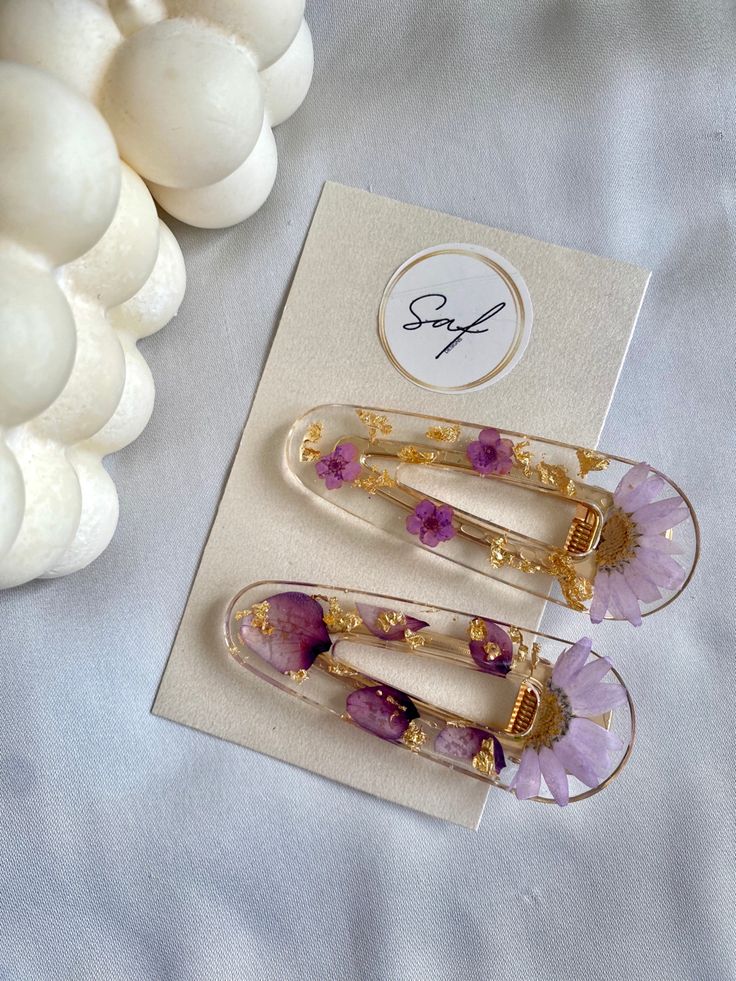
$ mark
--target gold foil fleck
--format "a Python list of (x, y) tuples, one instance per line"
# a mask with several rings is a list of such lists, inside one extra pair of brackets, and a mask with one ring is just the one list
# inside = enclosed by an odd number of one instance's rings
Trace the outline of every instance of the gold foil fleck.
[(369, 467), (364, 476), (357, 478), (353, 481), (353, 485), (365, 491), (372, 496), (381, 488), (386, 488), (395, 487), (396, 483), (390, 475), (387, 470), (381, 471), (374, 467)]
[(433, 451), (423, 451), (413, 445), (405, 445), (398, 453), (399, 459), (406, 463), (413, 464), (427, 465), (433, 463), (437, 456), (437, 453)]
[(493, 568), (511, 567), (525, 573), (531, 574), (542, 571), (542, 566), (514, 552), (509, 548), (506, 535), (490, 540), (489, 561)]
[(483, 649), (485, 654), (485, 661), (490, 662), (495, 661), (501, 654), (501, 649), (496, 643), (488, 642), (483, 645)]
[(521, 469), (526, 477), (531, 477), (532, 473), (531, 464), (531, 453), (529, 449), (529, 439), (524, 439), (513, 445), (513, 453), (516, 465)]
[(393, 429), (386, 416), (377, 414), (365, 409), (357, 409), (356, 413), (361, 422), (368, 428), (369, 436), (369, 442), (374, 443), (379, 435), (389, 435)]
[(269, 605), (268, 600), (264, 600), (263, 602), (253, 605), (252, 608), (242, 611), (238, 611), (235, 615), (235, 620), (241, 620), (246, 617), (250, 616), (251, 618), (249, 626), (260, 629), (263, 634), (268, 635), (272, 634), (274, 629), (273, 625), (268, 621)]
[(425, 645), (425, 639), (422, 635), (407, 628), (404, 632), (404, 639), (412, 651), (414, 651)]
[(592, 598), (593, 592), (593, 582), (577, 574), (574, 564), (570, 556), (560, 550), (554, 550), (548, 557), (546, 565), (546, 571), (558, 580), (562, 593), (570, 608), (581, 612), (586, 609), (584, 603)]
[(302, 684), (308, 676), (308, 672), (304, 669), (300, 669), (300, 670), (288, 672), (289, 676), (298, 684)]
[(315, 462), (321, 458), (321, 453), (318, 449), (303, 444), (300, 449), (300, 458), (301, 462)]
[(459, 438), (461, 429), (459, 424), (447, 426), (432, 426), (427, 429), (426, 434), (427, 438), (437, 442), (455, 443)]
[(388, 633), (397, 626), (402, 626), (407, 622), (404, 614), (397, 611), (386, 610), (379, 614), (376, 621), (384, 633)]
[(487, 626), (484, 620), (480, 618), (476, 618), (470, 621), (468, 629), (469, 636), (472, 641), (477, 641), (481, 642), (487, 640)]
[(576, 451), (579, 467), (579, 476), (584, 479), (588, 473), (595, 471), (604, 471), (609, 465), (610, 461), (605, 457), (591, 450), (581, 448)]
[(356, 669), (336, 659), (328, 654), (321, 654), (319, 658), (319, 662), (330, 674), (341, 677), (356, 677), (360, 674)]
[(531, 656), (530, 660), (531, 664), (531, 669), (533, 672), (538, 665), (540, 659), (541, 647), (538, 642), (533, 642), (531, 650)]
[(402, 742), (414, 752), (418, 752), (426, 740), (427, 736), (416, 719), (410, 722), (402, 737)]
[(322, 422), (317, 421), (310, 424), (307, 429), (304, 439), (305, 442), (314, 443), (318, 443), (322, 438), (324, 427)]
[(523, 636), (522, 632), (518, 627), (514, 626), (508, 626), (508, 633), (512, 643), (520, 645), (523, 644)]
[(570, 477), (565, 467), (547, 463), (542, 461), (537, 464), (536, 470), (540, 480), (544, 484), (553, 487), (569, 497), (574, 497), (576, 493), (576, 486), (574, 482)]
[(353, 613), (343, 610), (338, 601), (335, 597), (329, 597), (329, 610), (323, 617), (324, 622), (330, 632), (343, 632), (350, 633), (359, 627), (363, 622), (361, 618), (357, 613)]
[(482, 773), (491, 776), (496, 774), (494, 749), (492, 739), (485, 739), (482, 743), (479, 752), (472, 758), (472, 767)]
[(314, 446), (307, 445), (318, 443), (322, 438), (324, 427), (322, 422), (316, 421), (308, 425), (300, 447), (300, 460), (303, 462), (313, 462), (317, 460), (321, 457), (321, 452)]

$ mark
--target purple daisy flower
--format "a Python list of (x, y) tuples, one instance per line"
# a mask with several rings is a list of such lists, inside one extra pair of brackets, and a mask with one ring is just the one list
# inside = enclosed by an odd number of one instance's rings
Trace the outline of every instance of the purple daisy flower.
[(681, 551), (665, 534), (686, 519), (690, 511), (680, 496), (655, 500), (665, 487), (665, 479), (653, 473), (647, 463), (639, 463), (626, 473), (614, 492), (613, 507), (606, 517), (596, 552), (597, 565), (590, 614), (592, 623), (600, 623), (608, 610), (615, 619), (627, 620), (637, 627), (641, 624), (640, 602), (649, 603), (662, 599), (660, 589), (675, 591), (681, 587), (685, 578), (685, 571), (671, 556)]
[(325, 481), (326, 488), (330, 490), (339, 488), (345, 482), (351, 482), (357, 478), (361, 471), (361, 465), (357, 459), (359, 455), (357, 447), (350, 442), (338, 444), (332, 453), (321, 458), (315, 463), (316, 474)]
[(607, 658), (597, 658), (586, 664), (592, 645), (591, 639), (585, 636), (561, 655), (553, 668), (551, 679), (541, 697), (534, 724), (523, 751), (518, 770), (511, 785), (520, 800), (538, 796), (542, 777), (557, 804), (564, 807), (569, 801), (568, 773), (592, 788), (598, 786), (611, 770), (610, 754), (623, 750), (621, 739), (590, 719), (611, 710), (627, 700), (626, 690), (618, 683), (602, 683), (612, 664)]
[(513, 444), (511, 440), (501, 437), (499, 431), (494, 428), (486, 428), (480, 431), (478, 441), (471, 442), (466, 449), (467, 456), (474, 470), (481, 474), (495, 474), (506, 475), (511, 471), (513, 464)]
[(409, 533), (419, 536), (421, 543), (433, 548), (443, 541), (449, 540), (455, 536), (456, 532), (452, 523), (453, 519), (453, 509), (447, 505), (436, 506), (432, 501), (425, 499), (418, 504), (406, 521), (406, 528)]

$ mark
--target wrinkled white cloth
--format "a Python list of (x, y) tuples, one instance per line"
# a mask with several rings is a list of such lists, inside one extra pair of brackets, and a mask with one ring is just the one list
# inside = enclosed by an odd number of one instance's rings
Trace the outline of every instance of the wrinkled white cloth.
[[(305, 106), (276, 135), (283, 156), (275, 191), (257, 217), (230, 231), (201, 232), (173, 224), (185, 254), (190, 287), (178, 319), (143, 344), (159, 392), (153, 419), (141, 438), (109, 461), (124, 508), (116, 538), (101, 558), (77, 576), (0, 593), (0, 978), (189, 981), (313, 979), (614, 979), (707, 981), (734, 978), (734, 485), (734, 8), (730, 0), (618, 0), (393, 0), (313, 0), (307, 8), (316, 48), (316, 76)], [(689, 491), (701, 519), (704, 548), (696, 578), (681, 599), (635, 628), (605, 623), (593, 630), (595, 645), (625, 670), (639, 707), (639, 741), (629, 768), (603, 795), (561, 811), (492, 794), (477, 835), (415, 814), (148, 714), (323, 180), (329, 178), (511, 230), (650, 267), (654, 274), (601, 445), (617, 454), (651, 461)], [(559, 610), (546, 619), (550, 632), (577, 636), (587, 629), (584, 619)]]

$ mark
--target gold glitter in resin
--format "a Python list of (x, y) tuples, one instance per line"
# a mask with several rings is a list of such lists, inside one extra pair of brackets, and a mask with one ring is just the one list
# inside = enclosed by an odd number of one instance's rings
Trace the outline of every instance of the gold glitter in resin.
[(487, 636), (487, 627), (485, 621), (480, 618), (471, 619), (468, 629), (468, 633), (471, 640), (481, 642), (486, 640)]
[(399, 459), (406, 463), (412, 464), (427, 465), (433, 463), (437, 455), (434, 451), (423, 451), (412, 445), (403, 446), (398, 455)]
[(372, 497), (380, 488), (386, 488), (395, 487), (396, 483), (390, 475), (387, 470), (381, 471), (374, 467), (370, 467), (364, 476), (357, 478), (353, 481), (353, 485), (365, 491)]
[(488, 775), (496, 775), (495, 760), (493, 744), (492, 739), (485, 739), (482, 743), (479, 752), (472, 758), (472, 766), (479, 772)]
[(579, 467), (579, 476), (584, 479), (588, 473), (595, 471), (604, 471), (609, 465), (610, 461), (601, 455), (591, 450), (581, 448), (576, 451)]
[(427, 429), (426, 434), (427, 438), (437, 442), (441, 442), (452, 443), (456, 442), (459, 438), (461, 430), (459, 425), (453, 425), (449, 426), (432, 426)]
[(357, 409), (356, 413), (361, 422), (368, 428), (369, 438), (369, 443), (374, 443), (379, 435), (389, 435), (393, 429), (386, 416), (377, 414), (365, 409)]
[(417, 720), (412, 720), (402, 736), (402, 742), (414, 752), (418, 752), (425, 742), (427, 737), (426, 733), (422, 730)]
[(406, 622), (406, 618), (404, 614), (397, 611), (392, 611), (386, 610), (377, 616), (377, 622), (384, 633), (388, 633), (397, 626), (403, 626)]
[(404, 639), (412, 651), (414, 651), (425, 645), (425, 639), (422, 635), (407, 628), (404, 632)]
[(576, 493), (576, 487), (574, 482), (570, 477), (566, 469), (562, 466), (541, 462), (537, 464), (536, 470), (542, 484), (553, 487), (569, 497), (574, 497)]
[(343, 610), (335, 596), (328, 599), (329, 607), (328, 611), (323, 617), (324, 622), (330, 632), (344, 632), (349, 633), (357, 629), (363, 622), (359, 615)]
[(532, 473), (531, 464), (531, 453), (529, 450), (529, 442), (526, 438), (513, 445), (513, 452), (515, 463), (523, 472), (526, 477), (531, 477)]

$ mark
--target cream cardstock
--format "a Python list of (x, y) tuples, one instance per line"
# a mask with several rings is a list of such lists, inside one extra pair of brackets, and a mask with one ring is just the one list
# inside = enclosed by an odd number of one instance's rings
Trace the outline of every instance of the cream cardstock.
[[(222, 621), (228, 601), (245, 585), (262, 579), (280, 579), (359, 588), (477, 613), (534, 628), (541, 616), (544, 601), (463, 569), (385, 533), (309, 494), (285, 468), (284, 441), (293, 420), (310, 407), (329, 402), (345, 402), (447, 416), (596, 447), (650, 274), (644, 270), (329, 183), (323, 191), (217, 515), (153, 709), (154, 713), (281, 759), (378, 796), (469, 827), (477, 827), (486, 799), (486, 785), (384, 742), (277, 691), (234, 662), (226, 651)], [(389, 363), (378, 335), (378, 309), (387, 283), (404, 261), (422, 250), (444, 241), (474, 244), (502, 255), (524, 277), (534, 308), (534, 326), (527, 352), (512, 372), (487, 388), (449, 395), (423, 390), (405, 378)], [(491, 801), (506, 807), (506, 796), (492, 790)], [(345, 806), (360, 806), (359, 797), (346, 797)]]

